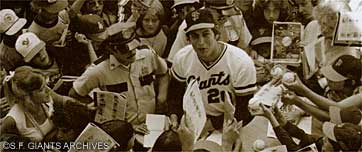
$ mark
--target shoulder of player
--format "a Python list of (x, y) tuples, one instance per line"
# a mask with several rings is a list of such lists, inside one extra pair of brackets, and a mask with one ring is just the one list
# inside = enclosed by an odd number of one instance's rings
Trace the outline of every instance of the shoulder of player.
[(237, 58), (243, 59), (248, 58), (250, 58), (251, 61), (251, 59), (249, 55), (242, 49), (232, 45), (225, 43), (223, 44), (225, 44), (227, 48), (226, 49), (227, 52), (225, 53), (229, 54), (228, 57)]
[(194, 54), (194, 51), (192, 45), (188, 45), (184, 47), (177, 52), (174, 57), (174, 62), (181, 61), (179, 60), (187, 59)]

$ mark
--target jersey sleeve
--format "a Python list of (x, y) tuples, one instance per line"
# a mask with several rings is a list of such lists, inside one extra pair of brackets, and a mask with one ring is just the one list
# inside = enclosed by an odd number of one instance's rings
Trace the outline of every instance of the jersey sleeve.
[(76, 92), (81, 96), (85, 96), (88, 95), (89, 92), (95, 88), (99, 87), (100, 85), (100, 74), (103, 72), (97, 71), (96, 66), (94, 67), (90, 67), (77, 79), (73, 82), (73, 87)]
[(182, 57), (183, 59), (183, 52), (178, 52), (175, 56), (173, 60), (173, 62), (170, 72), (171, 76), (172, 76), (177, 80), (181, 82), (185, 82), (186, 80), (185, 69), (185, 65), (187, 65), (183, 62)]
[(232, 84), (235, 90), (236, 95), (241, 96), (249, 95), (254, 93), (256, 90), (257, 89), (256, 84), (256, 72), (254, 64), (250, 57), (248, 57), (242, 60), (243, 64), (240, 64), (240, 65), (236, 73), (235, 74), (235, 79), (233, 80), (233, 84)]

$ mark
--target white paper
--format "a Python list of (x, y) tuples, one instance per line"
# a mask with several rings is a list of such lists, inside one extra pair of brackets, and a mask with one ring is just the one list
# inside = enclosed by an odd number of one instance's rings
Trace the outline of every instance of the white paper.
[(201, 94), (199, 88), (198, 82), (196, 80), (192, 80), (189, 84), (183, 98), (183, 108), (185, 113), (184, 115), (186, 128), (187, 126), (194, 134), (195, 139), (194, 143), (198, 139), (203, 129), (207, 119), (204, 105)]
[(71, 149), (67, 152), (83, 152), (87, 151), (98, 152), (106, 152), (110, 151), (113, 147), (118, 146), (119, 146), (117, 142), (109, 135), (104, 131), (94, 124), (93, 123), (89, 123), (79, 136), (77, 138), (74, 143), (94, 144), (94, 145), (98, 143), (98, 144), (102, 143), (103, 144), (107, 144), (107, 150), (106, 148), (102, 149)]
[(164, 132), (165, 128), (168, 124), (168, 118), (164, 115), (151, 114), (147, 114), (146, 117), (146, 124), (148, 131), (149, 129), (149, 133), (150, 134), (144, 135), (144, 139), (143, 146), (146, 147), (153, 147), (154, 144), (158, 137)]
[(316, 147), (315, 143), (312, 144), (300, 149), (297, 151), (295, 152), (318, 152), (317, 145)]
[(318, 68), (322, 66), (323, 63), (325, 63), (325, 48), (324, 37), (320, 38), (314, 43), (311, 43), (305, 46), (304, 47), (304, 56), (306, 59), (307, 60), (303, 60), (303, 70), (305, 78), (305, 79), (309, 79), (316, 71), (317, 73)]
[(256, 110), (255, 111), (251, 111), (252, 115), (254, 113), (259, 113), (259, 112), (261, 109), (259, 105), (261, 103), (265, 104), (263, 105), (272, 106), (274, 102), (275, 103), (280, 100), (282, 93), (282, 86), (280, 85), (276, 85), (278, 86), (271, 85), (271, 82), (269, 82), (263, 86), (255, 93), (253, 98), (250, 99), (249, 103), (249, 107), (253, 107), (252, 109)]
[(219, 130), (214, 130), (206, 139), (206, 140), (215, 142), (216, 143), (220, 145), (221, 147), (222, 143), (222, 132), (218, 131)]
[(106, 121), (118, 119), (121, 120), (125, 120), (127, 101), (126, 93), (125, 92), (121, 93), (117, 93), (105, 91), (98, 91), (94, 92), (94, 99), (96, 103), (98, 108), (96, 112), (95, 118), (95, 122), (100, 123), (106, 122)]

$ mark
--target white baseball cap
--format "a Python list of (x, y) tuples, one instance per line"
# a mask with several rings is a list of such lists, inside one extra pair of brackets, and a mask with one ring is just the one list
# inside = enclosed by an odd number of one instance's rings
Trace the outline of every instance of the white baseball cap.
[(15, 44), (15, 47), (18, 53), (19, 53), (24, 57), (24, 61), (27, 62), (31, 61), (31, 60), (36, 54), (40, 52), (41, 49), (45, 47), (46, 43), (41, 40), (33, 33), (29, 32), (28, 32), (19, 36)]
[(9, 9), (2, 9), (0, 12), (0, 33), (4, 33), (7, 35), (13, 35), (22, 29), (27, 22), (27, 20), (23, 18), (19, 18), (15, 13), (13, 10)]

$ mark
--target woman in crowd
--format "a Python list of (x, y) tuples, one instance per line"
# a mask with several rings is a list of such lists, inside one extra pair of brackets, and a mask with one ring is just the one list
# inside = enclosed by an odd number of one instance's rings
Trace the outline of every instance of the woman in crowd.
[(163, 23), (164, 23), (163, 16), (160, 11), (155, 8), (150, 7), (146, 12), (141, 14), (136, 23), (136, 33), (140, 39), (142, 44), (148, 45), (154, 49), (159, 56), (163, 56), (166, 47), (167, 41), (167, 37), (162, 27)]
[(69, 97), (58, 95), (46, 86), (45, 78), (41, 74), (36, 72), (30, 67), (26, 66), (23, 66), (16, 69), (12, 78), (8, 77), (5, 83), (5, 93), (7, 101), (11, 106), (10, 112), (6, 115), (1, 124), (1, 133), (15, 133), (30, 139), (32, 141), (41, 141), (53, 138), (48, 136), (54, 131), (56, 127), (53, 121), (53, 115), (55, 111), (54, 107), (61, 107), (66, 108), (77, 107), (80, 111), (83, 107), (88, 110), (94, 110), (95, 108), (90, 104), (86, 104), (80, 103)]

